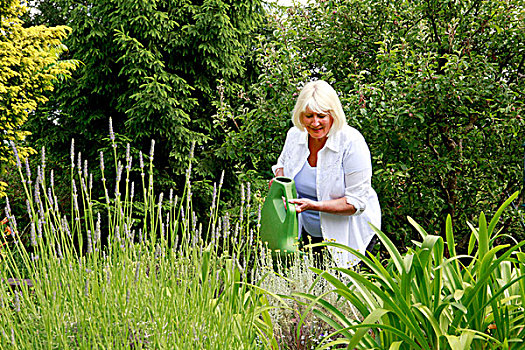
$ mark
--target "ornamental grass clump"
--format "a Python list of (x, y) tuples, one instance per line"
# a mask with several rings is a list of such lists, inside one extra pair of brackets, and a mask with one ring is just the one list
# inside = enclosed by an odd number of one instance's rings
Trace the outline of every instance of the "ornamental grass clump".
[(252, 349), (276, 346), (267, 314), (271, 308), (262, 289), (247, 284), (257, 267), (257, 251), (253, 248), (256, 234), (248, 220), (239, 222), (234, 229), (228, 224), (229, 218), (219, 218), (218, 206), (222, 180), (217, 187), (209, 222), (204, 230), (192, 208), (191, 165), (187, 173), (184, 194), (180, 197), (155, 193), (153, 174), (154, 142), (148, 155), (139, 154), (140, 186), (131, 181), (132, 163), (128, 145), (125, 159), (120, 160), (112, 129), (110, 135), (116, 172), (113, 184), (105, 178), (104, 154), (99, 155), (104, 199), (101, 203), (92, 198), (93, 178), (85, 161), (71, 147), (71, 211), (64, 214), (56, 198), (53, 172), (46, 169), (44, 149), (41, 163), (33, 173), (18, 162), (17, 169), (27, 197), (30, 243), (27, 247), (21, 243), (22, 230), (18, 227), (7, 200), (6, 215), (12, 240), (3, 240), (0, 276), (0, 348), (87, 348)]
[(350, 283), (344, 283), (336, 274), (318, 269), (312, 269), (335, 287), (333, 292), (356, 307), (361, 316), (358, 320), (346, 317), (336, 305), (320, 300), (314, 295), (300, 295), (310, 299), (313, 305), (319, 305), (329, 312), (315, 310), (316, 315), (332, 325), (337, 330), (332, 335), (338, 334), (345, 336), (333, 341), (325, 340), (322, 349), (341, 344), (352, 349), (521, 349), (525, 347), (525, 321), (524, 317), (525, 293), (525, 254), (521, 251), (525, 242), (516, 242), (512, 245), (496, 245), (500, 235), (495, 229), (503, 210), (518, 196), (517, 192), (502, 205), (489, 223), (482, 212), (477, 227), (470, 225), (472, 231), (467, 255), (458, 255), (455, 249), (454, 235), (450, 215), (446, 221), (446, 240), (439, 236), (429, 234), (410, 217), (410, 222), (421, 236), (423, 242), (417, 242), (415, 247), (402, 256), (384, 232), (375, 230), (391, 257), (385, 266), (373, 256), (367, 257), (356, 251), (333, 243), (328, 244), (347, 249), (362, 258), (370, 270), (368, 274), (360, 274), (353, 270), (338, 268), (333, 269), (348, 278)]
[(321, 340), (326, 339), (334, 340), (341, 335), (330, 336), (335, 330), (331, 325), (314, 313), (309, 298), (302, 295), (314, 296), (335, 307), (348, 318), (358, 318), (357, 309), (346, 300), (339, 297), (334, 291), (334, 287), (326, 280), (321, 278), (319, 274), (313, 271), (310, 267), (315, 266), (328, 271), (335, 266), (327, 249), (314, 254), (307, 246), (302, 251), (286, 256), (274, 254), (267, 248), (260, 247), (259, 264), (260, 268), (255, 271), (255, 282), (272, 296), (268, 298), (269, 305), (273, 306), (269, 313), (275, 339), (280, 349), (314, 349), (322, 345)]

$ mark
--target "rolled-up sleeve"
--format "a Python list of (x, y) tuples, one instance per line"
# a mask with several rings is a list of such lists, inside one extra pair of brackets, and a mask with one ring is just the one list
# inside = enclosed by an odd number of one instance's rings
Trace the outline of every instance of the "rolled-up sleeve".
[(347, 203), (352, 205), (356, 208), (356, 212), (352, 215), (358, 215), (362, 214), (365, 210), (371, 187), (371, 177), (372, 173), (371, 169), (366, 169), (364, 170), (355, 172), (347, 173), (345, 175), (345, 195)]
[(367, 204), (371, 189), (371, 183), (372, 171), (370, 151), (362, 135), (348, 144), (345, 150), (345, 155), (343, 161), (343, 166), (345, 182), (345, 195), (347, 203), (355, 206), (357, 212), (353, 215), (361, 215), (366, 209)]

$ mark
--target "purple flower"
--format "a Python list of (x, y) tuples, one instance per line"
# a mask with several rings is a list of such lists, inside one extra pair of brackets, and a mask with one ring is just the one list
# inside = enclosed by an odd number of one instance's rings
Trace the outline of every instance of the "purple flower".
[(130, 155), (130, 145), (131, 144), (127, 143), (126, 152), (126, 170), (131, 170), (132, 160), (131, 156)]
[(150, 161), (153, 161), (154, 157), (154, 152), (155, 140), (152, 139), (151, 143), (150, 152)]
[(45, 166), (46, 168), (45, 157), (45, 147), (42, 147), (41, 152), (42, 158), (41, 156), (42, 164), (42, 169), (44, 172)]
[(74, 168), (74, 161), (75, 157), (74, 146), (74, 139), (72, 139), (71, 142), (70, 152), (71, 162), (71, 168)]
[(110, 116), (109, 121), (109, 126), (110, 140), (112, 141), (113, 145), (113, 147), (117, 147), (116, 146), (114, 142), (115, 142), (115, 135), (113, 130), (112, 119)]
[(32, 182), (31, 179), (31, 172), (27, 156), (25, 159), (26, 174), (28, 179), (28, 183), (30, 186)]
[(102, 176), (104, 176), (105, 165), (104, 164), (104, 158), (103, 153), (104, 152), (100, 151), (100, 167), (102, 172)]
[(12, 147), (15, 157), (18, 170), (19, 169), (21, 169), (21, 163), (17, 149), (14, 142), (12, 141), (10, 141), (10, 143)]

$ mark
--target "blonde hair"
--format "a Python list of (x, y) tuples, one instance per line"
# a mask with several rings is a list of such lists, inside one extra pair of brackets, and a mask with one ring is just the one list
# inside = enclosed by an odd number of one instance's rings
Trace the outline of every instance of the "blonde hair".
[(301, 122), (300, 118), (308, 107), (313, 113), (329, 114), (333, 117), (333, 124), (329, 131), (328, 136), (342, 129), (345, 124), (346, 126), (346, 118), (340, 101), (336, 91), (326, 81), (320, 80), (316, 80), (306, 84), (301, 91), (298, 97), (293, 111), (292, 120), (293, 124), (303, 132), (305, 129)]

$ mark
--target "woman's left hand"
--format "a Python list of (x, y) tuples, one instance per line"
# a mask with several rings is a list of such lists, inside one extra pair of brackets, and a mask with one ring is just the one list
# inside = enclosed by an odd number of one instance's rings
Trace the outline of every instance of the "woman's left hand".
[(288, 201), (289, 203), (294, 204), (296, 205), (295, 209), (297, 213), (300, 213), (307, 210), (319, 210), (318, 207), (318, 202), (309, 199), (303, 198), (299, 198), (297, 199), (292, 199)]

